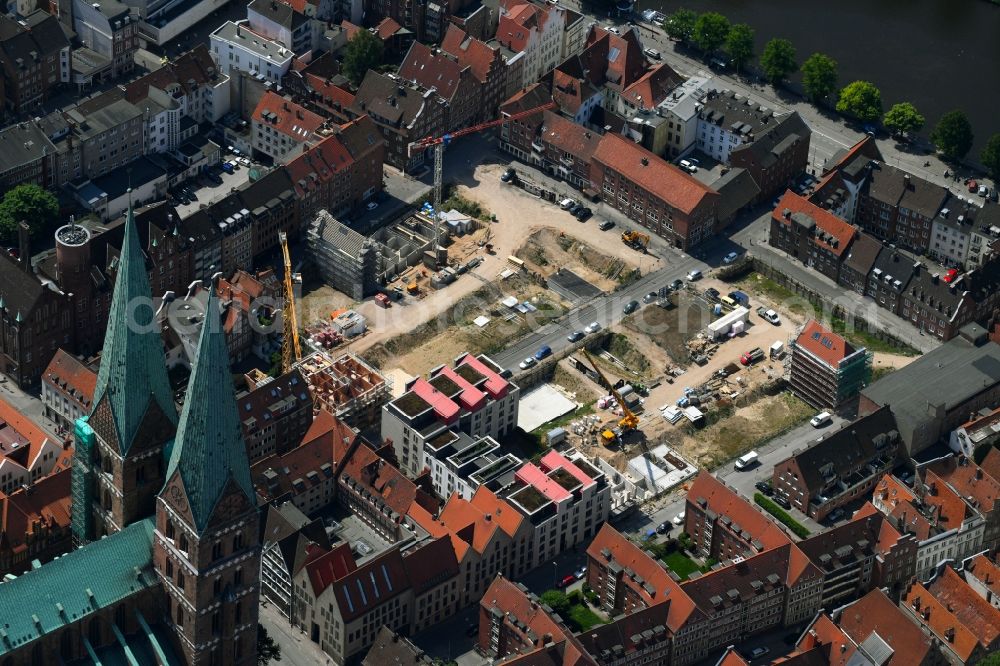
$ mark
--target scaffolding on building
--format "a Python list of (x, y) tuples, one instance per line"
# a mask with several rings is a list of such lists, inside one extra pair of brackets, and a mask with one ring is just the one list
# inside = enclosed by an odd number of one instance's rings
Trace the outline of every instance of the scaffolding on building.
[(305, 356), (293, 366), (298, 369), (309, 386), (313, 397), (315, 410), (325, 409), (342, 421), (355, 428), (363, 428), (376, 422), (382, 407), (391, 398), (392, 386), (390, 380), (354, 354), (345, 352), (335, 357), (325, 351), (316, 351)]
[(837, 406), (861, 393), (861, 390), (869, 384), (871, 380), (874, 354), (866, 348), (862, 347), (857, 349), (851, 354), (845, 357), (839, 364), (837, 370)]

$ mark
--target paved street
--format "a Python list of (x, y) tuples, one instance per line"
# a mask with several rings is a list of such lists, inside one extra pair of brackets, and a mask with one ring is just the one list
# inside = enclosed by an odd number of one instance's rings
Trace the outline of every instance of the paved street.
[(926, 335), (907, 321), (883, 308), (878, 307), (873, 300), (843, 288), (819, 273), (809, 269), (767, 243), (770, 221), (770, 210), (733, 233), (731, 239), (768, 264), (776, 268), (801, 284), (822, 295), (826, 303), (835, 303), (846, 310), (862, 315), (865, 320), (923, 352), (927, 352), (939, 346), (940, 342), (936, 337)]
[(270, 636), (281, 648), (281, 664), (293, 664), (297, 666), (328, 665), (334, 663), (317, 645), (311, 642), (305, 634), (290, 626), (288, 620), (275, 610), (271, 603), (261, 603), (259, 621), (265, 628)]

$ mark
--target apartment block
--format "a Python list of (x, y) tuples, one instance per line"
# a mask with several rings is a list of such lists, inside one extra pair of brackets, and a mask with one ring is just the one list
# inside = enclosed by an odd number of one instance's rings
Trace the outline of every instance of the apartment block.
[(51, 421), (56, 423), (67, 432), (70, 432), (77, 418), (91, 413), (93, 407), (92, 403), (93, 393), (96, 386), (97, 372), (96, 363), (86, 363), (82, 361), (60, 348), (56, 352), (43, 374), (41, 386), (41, 399), (44, 409), (43, 415)]
[(815, 407), (835, 409), (858, 395), (862, 387), (869, 383), (871, 376), (872, 354), (864, 347), (856, 348), (839, 335), (825, 328), (815, 320), (810, 320), (791, 346), (791, 366), (790, 383), (793, 393)]
[(284, 455), (299, 445), (312, 424), (314, 404), (308, 385), (297, 368), (275, 378), (250, 386), (248, 391), (236, 395), (248, 456), (251, 465), (272, 455)]
[(268, 505), (265, 510), (260, 577), (262, 593), (287, 620), (293, 615), (293, 605), (296, 597), (292, 582), (308, 561), (330, 550), (332, 546), (322, 520), (308, 518), (291, 503), (285, 503), (279, 506)]
[(515, 472), (513, 484), (505, 489), (502, 494), (509, 503), (523, 513), (534, 529), (533, 566), (539, 566), (552, 560), (560, 553), (589, 541), (607, 519), (610, 509), (611, 490), (603, 472), (596, 469), (579, 454), (571, 460), (553, 449), (540, 459), (538, 464), (526, 463)]
[(426, 446), (448, 430), (455, 429), (477, 437), (489, 436), (498, 440), (516, 427), (520, 390), (516, 385), (501, 376), (502, 369), (486, 355), (463, 354), (455, 359), (453, 367), (441, 366), (432, 370), (429, 379), (417, 378), (406, 384), (404, 394), (385, 405), (382, 412), (381, 433), (383, 438), (392, 442), (402, 470), (413, 478), (427, 466)]
[(786, 191), (772, 213), (768, 243), (837, 283), (841, 264), (855, 235), (854, 227), (832, 214), (791, 191)]
[(984, 599), (1000, 610), (1000, 566), (996, 561), (996, 556), (990, 557), (985, 553), (981, 553), (962, 562), (961, 574), (969, 586)]
[(969, 457), (960, 454), (947, 456), (930, 461), (918, 466), (918, 470), (925, 470), (933, 472), (937, 479), (946, 484), (957, 495), (963, 498), (972, 510), (982, 516), (985, 522), (983, 537), (983, 548), (992, 551), (1000, 545), (1000, 481), (987, 473)]
[(790, 537), (784, 533), (780, 527), (737, 493), (707, 471), (702, 471), (695, 479), (688, 490), (685, 511), (684, 531), (689, 535), (699, 555), (719, 561), (740, 557), (746, 558), (791, 542)]
[(283, 45), (254, 32), (246, 21), (235, 22), (227, 21), (210, 34), (210, 45), (213, 56), (222, 74), (229, 76), (233, 70), (245, 72), (262, 80), (277, 85), (288, 71), (295, 53)]
[(870, 495), (877, 482), (894, 467), (903, 447), (892, 411), (886, 406), (843, 427), (833, 433), (824, 436), (807, 448), (775, 464), (772, 473), (772, 485), (776, 493), (785, 497), (796, 509), (818, 521), (822, 520), (831, 513)]
[(0, 66), (3, 76), (3, 84), (0, 88), (0, 100), (7, 111), (13, 114), (21, 114), (35, 109), (50, 97), (59, 86), (70, 81), (70, 44), (62, 29), (57, 18), (40, 9), (36, 9), (21, 20), (8, 16), (0, 17)]
[[(601, 608), (611, 616), (633, 612), (654, 606), (667, 600), (675, 604), (674, 596), (681, 588), (660, 565), (636, 545), (627, 539), (609, 525), (604, 524), (587, 549), (587, 583), (598, 595)], [(681, 604), (682, 592), (675, 602)]]
[(426, 444), (424, 461), (435, 491), (440, 497), (450, 497), (453, 493), (469, 501), (480, 486), (484, 486), (496, 493), (513, 482), (515, 472), (523, 465), (523, 461), (512, 453), (504, 453), (499, 443), (491, 437), (474, 437), (463, 432), (454, 430), (446, 430)]
[(115, 0), (103, 0), (99, 3), (88, 3), (81, 0), (73, 0), (73, 28), (81, 42), (88, 48), (107, 59), (110, 66), (107, 73), (113, 79), (130, 73), (134, 68), (134, 56), (139, 47), (139, 28), (140, 20), (138, 11), (133, 15), (131, 7)]

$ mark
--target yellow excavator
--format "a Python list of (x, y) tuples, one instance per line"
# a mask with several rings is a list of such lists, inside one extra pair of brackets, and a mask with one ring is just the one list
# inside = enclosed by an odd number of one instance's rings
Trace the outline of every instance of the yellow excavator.
[(586, 349), (582, 349), (583, 353), (590, 365), (597, 375), (600, 383), (615, 399), (621, 407), (623, 414), (619, 421), (617, 431), (607, 428), (602, 431), (601, 436), (606, 446), (612, 444), (621, 436), (638, 428), (639, 417), (628, 408), (623, 398), (600, 370)]
[(650, 240), (649, 236), (643, 233), (635, 231), (626, 231), (621, 234), (621, 237), (623, 243), (637, 250), (644, 252), (646, 251)]

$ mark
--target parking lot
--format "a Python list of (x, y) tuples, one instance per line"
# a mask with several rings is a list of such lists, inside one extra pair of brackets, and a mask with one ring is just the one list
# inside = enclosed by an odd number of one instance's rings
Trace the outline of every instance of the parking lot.
[[(241, 165), (236, 170), (235, 166), (233, 173), (228, 173), (216, 167), (210, 170), (221, 178), (221, 183), (216, 184), (204, 178), (196, 179), (191, 179), (171, 190), (171, 194), (178, 203), (174, 205), (182, 219), (197, 211), (203, 205), (209, 205), (223, 198), (233, 190), (245, 184), (248, 180), (251, 169)], [(232, 155), (224, 155), (223, 162), (232, 159)], [(188, 197), (188, 203), (184, 203), (182, 196)], [(191, 198), (192, 192), (195, 198)]]

